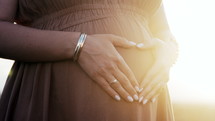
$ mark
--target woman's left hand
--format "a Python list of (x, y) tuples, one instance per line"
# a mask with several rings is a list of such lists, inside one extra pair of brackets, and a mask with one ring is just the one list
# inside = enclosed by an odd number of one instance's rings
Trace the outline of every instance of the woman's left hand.
[(165, 86), (169, 79), (169, 71), (171, 66), (174, 62), (175, 59), (174, 58), (176, 53), (172, 51), (175, 51), (173, 47), (174, 47), (173, 43), (170, 41), (163, 41), (159, 39), (155, 38), (154, 37), (151, 44), (140, 47), (140, 49), (146, 49), (150, 48), (152, 49), (155, 60), (152, 66), (148, 72), (144, 75), (144, 78), (140, 85), (141, 90), (140, 91), (139, 98), (139, 102), (141, 102), (145, 105), (148, 101), (155, 102), (160, 93)]

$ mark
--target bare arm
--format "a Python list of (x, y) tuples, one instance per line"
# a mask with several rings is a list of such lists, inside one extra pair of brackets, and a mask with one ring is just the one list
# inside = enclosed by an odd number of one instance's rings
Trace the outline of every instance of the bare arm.
[(0, 57), (10, 59), (21, 61), (28, 61), (32, 62), (43, 61), (55, 61), (68, 59), (72, 58), (73, 51), (75, 47), (80, 34), (79, 32), (70, 32), (50, 31), (40, 30), (13, 24), (14, 18), (16, 13), (17, 5), (17, 1), (19, 0), (0, 0), (0, 53)]
[[(18, 25), (13, 24), (14, 19), (13, 19), (16, 13), (17, 5), (17, 0), (0, 0), (0, 40), (0, 57), (2, 57), (22, 61), (29, 61), (33, 62), (42, 61), (55, 61), (67, 59), (71, 58), (78, 39), (80, 33), (71, 32), (49, 31), (39, 30)], [(124, 60), (115, 48), (115, 46), (129, 49), (135, 46), (134, 42), (130, 42), (124, 38), (115, 35), (105, 34), (99, 34), (97, 35), (88, 35), (78, 62), (84, 71), (96, 82), (107, 92), (110, 96), (119, 101), (121, 96), (125, 101), (133, 102), (133, 99), (138, 100), (137, 92), (139, 84), (137, 82), (134, 75)], [(114, 80), (115, 84), (111, 84)]]

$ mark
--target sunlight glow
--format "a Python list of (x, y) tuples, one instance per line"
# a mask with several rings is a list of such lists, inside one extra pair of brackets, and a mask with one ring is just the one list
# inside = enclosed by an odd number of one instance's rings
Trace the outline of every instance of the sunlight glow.
[(214, 14), (215, 8), (214, 9), (215, 1), (211, 0), (164, 0), (164, 5), (170, 27), (173, 33), (176, 37), (180, 47), (180, 55), (177, 63), (172, 70), (171, 75), (171, 79), (169, 84), (171, 96), (173, 101), (186, 102), (193, 102), (200, 103), (198, 102), (211, 103), (215, 103), (215, 93), (214, 95), (215, 90), (214, 85), (215, 87), (215, 70), (214, 72), (215, 64), (215, 54), (212, 52), (215, 52), (215, 39), (214, 34), (215, 22), (214, 24), (215, 18)]
[[(177, 40), (179, 44), (180, 49), (179, 58), (177, 64), (172, 68), (169, 85), (170, 90), (171, 98), (174, 102), (188, 102), (197, 103), (201, 102), (206, 103), (215, 103), (215, 70), (215, 39), (214, 35), (215, 21), (214, 10), (215, 12), (215, 0), (164, 0), (164, 5), (170, 27)], [(2, 89), (5, 81), (10, 68), (13, 62), (1, 59), (0, 60), (0, 92)]]

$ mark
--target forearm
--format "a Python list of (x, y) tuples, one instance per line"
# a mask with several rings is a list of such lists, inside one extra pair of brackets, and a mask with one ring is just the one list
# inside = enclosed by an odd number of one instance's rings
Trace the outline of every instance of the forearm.
[(75, 47), (80, 34), (79, 32), (70, 32), (52, 31), (40, 30), (22, 26), (20, 25), (15, 25), (9, 22), (0, 21), (0, 57), (14, 60), (23, 61), (34, 62), (43, 61), (57, 61), (61, 60), (70, 59), (72, 58), (73, 51)]

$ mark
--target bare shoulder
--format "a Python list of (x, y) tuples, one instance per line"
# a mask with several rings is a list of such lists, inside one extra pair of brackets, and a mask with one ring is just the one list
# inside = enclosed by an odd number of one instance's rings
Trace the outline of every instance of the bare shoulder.
[(0, 0), (0, 12), (1, 10), (0, 15), (0, 21), (4, 21), (13, 22), (14, 20), (14, 18), (16, 14), (18, 2), (18, 0)]

